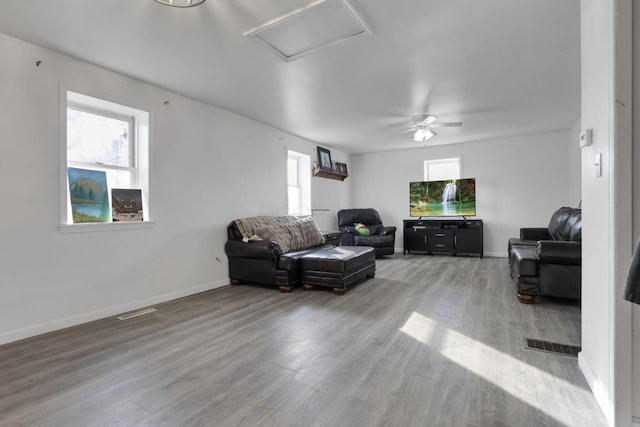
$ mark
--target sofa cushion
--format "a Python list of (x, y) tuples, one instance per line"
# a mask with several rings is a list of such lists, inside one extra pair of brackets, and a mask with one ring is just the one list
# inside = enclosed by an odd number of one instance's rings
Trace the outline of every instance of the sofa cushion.
[(565, 234), (568, 238), (567, 240), (579, 242), (581, 241), (581, 209), (575, 209), (569, 216), (567, 219)]
[(357, 223), (362, 223), (371, 229), (373, 225), (381, 225), (382, 221), (380, 215), (375, 209), (369, 208), (359, 208), (357, 209), (345, 209), (338, 211), (337, 215), (339, 227), (352, 226)]
[(393, 246), (394, 242), (394, 236), (390, 235), (372, 235), (368, 236), (354, 236), (353, 242), (355, 246), (367, 246), (376, 248), (381, 247), (386, 247)]
[(569, 240), (569, 236), (567, 232), (567, 221), (574, 209), (569, 207), (561, 207), (553, 213), (549, 223), (548, 228), (550, 234), (553, 240)]
[(256, 228), (255, 233), (263, 239), (269, 241), (275, 242), (279, 247), (282, 254), (286, 253), (293, 250), (303, 249), (324, 244), (325, 238), (318, 228), (312, 217), (308, 217), (301, 220), (279, 224), (264, 225)]
[(305, 255), (313, 252), (327, 248), (333, 247), (333, 245), (324, 245), (298, 250), (293, 250), (286, 253), (282, 255), (278, 258), (278, 268), (284, 270), (294, 270), (298, 269), (300, 259)]

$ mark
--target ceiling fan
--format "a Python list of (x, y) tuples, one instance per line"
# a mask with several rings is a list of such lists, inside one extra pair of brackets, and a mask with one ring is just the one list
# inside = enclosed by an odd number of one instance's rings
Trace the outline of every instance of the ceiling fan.
[(444, 122), (440, 123), (436, 122), (437, 117), (429, 114), (420, 114), (412, 117), (413, 125), (406, 132), (411, 132), (415, 131), (414, 137), (414, 141), (419, 142), (427, 141), (437, 134), (432, 128), (441, 127), (458, 127), (462, 126), (462, 122)]

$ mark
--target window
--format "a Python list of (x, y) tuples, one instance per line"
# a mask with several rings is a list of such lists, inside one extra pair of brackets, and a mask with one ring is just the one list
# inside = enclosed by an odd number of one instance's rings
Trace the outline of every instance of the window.
[[(94, 171), (106, 178), (106, 192), (103, 200), (108, 201), (109, 211), (111, 204), (111, 190), (116, 189), (141, 189), (142, 219), (149, 221), (148, 191), (149, 187), (149, 116), (147, 112), (120, 105), (72, 92), (67, 92), (65, 153), (66, 161), (64, 172), (69, 168)], [(72, 206), (66, 174), (62, 187), (62, 199), (61, 220), (62, 225), (80, 222), (74, 216), (77, 204)], [(112, 215), (107, 214), (109, 223)], [(93, 222), (90, 218), (83, 222)]]
[(103, 111), (93, 110), (79, 105), (69, 104), (67, 111), (67, 165), (83, 168), (98, 168), (107, 172), (107, 179), (110, 186), (114, 188), (135, 188), (137, 183), (137, 177), (135, 165), (135, 136), (133, 131), (135, 127), (135, 117), (112, 114)]
[(452, 158), (429, 160), (424, 160), (424, 177), (425, 181), (447, 180), (452, 179), (459, 179), (461, 176), (461, 160), (458, 156), (454, 158)]
[(288, 211), (289, 215), (310, 215), (311, 211), (310, 207), (311, 201), (310, 156), (290, 150), (288, 150), (287, 165), (288, 206)]

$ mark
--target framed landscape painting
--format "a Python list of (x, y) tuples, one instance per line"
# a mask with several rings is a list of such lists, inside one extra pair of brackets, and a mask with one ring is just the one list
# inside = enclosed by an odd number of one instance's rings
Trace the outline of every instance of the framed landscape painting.
[(109, 197), (107, 189), (107, 183), (106, 172), (100, 171), (69, 167), (67, 171), (73, 223), (110, 222), (111, 218), (111, 214), (109, 204)]

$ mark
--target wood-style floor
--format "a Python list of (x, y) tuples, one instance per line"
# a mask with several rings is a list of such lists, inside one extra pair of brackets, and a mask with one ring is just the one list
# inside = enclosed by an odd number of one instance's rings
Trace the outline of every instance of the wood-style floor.
[(126, 321), (109, 318), (0, 347), (0, 426), (261, 426), (456, 426), (483, 427), (492, 426), (606, 426), (605, 420), (579, 369), (576, 358), (524, 349), (524, 337), (580, 345), (580, 305), (540, 298), (533, 306), (518, 303), (505, 259), (410, 255), (397, 255), (377, 262), (377, 275), (339, 296), (327, 290), (301, 291), (283, 295), (275, 289), (246, 285), (227, 287), (155, 306), (158, 312)]

